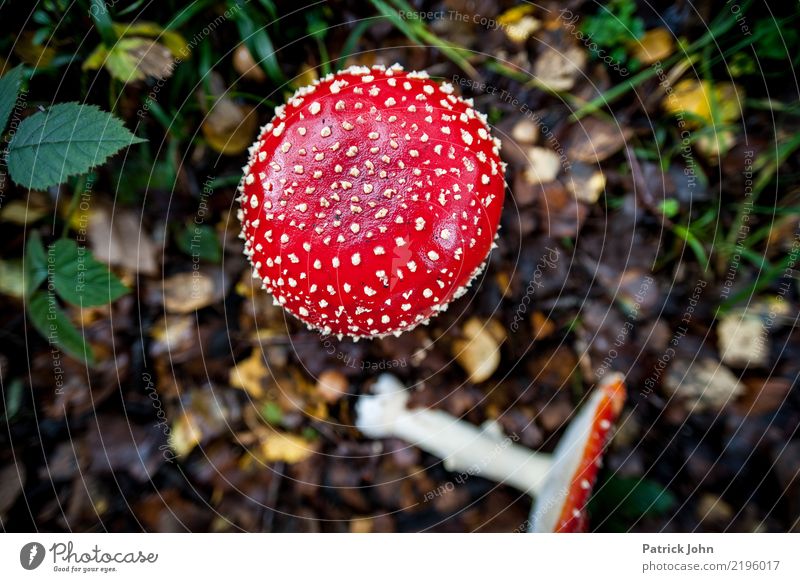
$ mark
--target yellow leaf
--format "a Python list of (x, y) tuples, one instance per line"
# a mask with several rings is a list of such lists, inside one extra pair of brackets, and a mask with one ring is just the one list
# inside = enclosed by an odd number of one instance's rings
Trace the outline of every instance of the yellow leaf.
[(300, 437), (289, 433), (284, 433), (272, 432), (267, 435), (261, 436), (260, 445), (261, 452), (266, 462), (276, 462), (280, 461), (291, 464), (299, 462), (309, 457), (314, 451), (311, 444), (307, 441)]
[(82, 70), (96, 70), (103, 66), (108, 56), (109, 51), (104, 44), (99, 44), (84, 62), (82, 66)]
[(541, 22), (531, 15), (535, 9), (530, 5), (524, 4), (509, 9), (497, 18), (497, 23), (503, 30), (510, 40), (520, 43), (524, 42), (535, 32), (541, 28)]
[(535, 8), (529, 4), (521, 4), (506, 11), (497, 17), (497, 23), (504, 26), (513, 24), (519, 21), (524, 17), (533, 13)]
[[(714, 85), (707, 81), (699, 81), (691, 79), (687, 79), (676, 84), (672, 93), (666, 95), (662, 101), (662, 105), (667, 112), (677, 115), (686, 115), (685, 121), (689, 124), (710, 124), (715, 122), (719, 124), (727, 124), (741, 117), (741, 101), (744, 97), (743, 90), (731, 83), (718, 83)], [(717, 111), (712, 116), (712, 107)]]
[(114, 31), (121, 37), (140, 36), (153, 38), (167, 47), (174, 56), (183, 60), (190, 56), (190, 50), (183, 36), (176, 32), (171, 30), (166, 30), (154, 22), (143, 21), (134, 23), (114, 23)]
[(632, 55), (642, 63), (648, 65), (666, 58), (672, 54), (674, 46), (674, 39), (672, 34), (667, 28), (656, 28), (646, 32), (641, 39), (632, 43), (633, 49)]
[(21, 261), (5, 261), (0, 258), (0, 293), (6, 294), (15, 297), (22, 298), (26, 289), (23, 283), (23, 267)]
[(718, 165), (720, 158), (730, 150), (736, 142), (736, 136), (734, 132), (730, 130), (716, 131), (710, 134), (704, 134), (699, 136), (696, 142), (697, 150), (713, 165)]
[(245, 390), (253, 399), (261, 399), (264, 395), (263, 381), (269, 373), (264, 363), (262, 354), (259, 349), (254, 349), (250, 357), (237, 364), (230, 370), (229, 381), (232, 386), (238, 388)]
[(36, 204), (36, 201), (30, 200), (26, 201), (18, 200), (12, 200), (0, 210), (0, 219), (4, 222), (11, 222), (21, 225), (33, 223), (47, 214), (49, 210), (46, 206)]
[(45, 46), (38, 44), (34, 44), (34, 32), (30, 31), (17, 36), (13, 45), (13, 52), (26, 64), (41, 68), (48, 66), (58, 52), (51, 46)]
[(192, 414), (187, 412), (179, 417), (173, 424), (169, 439), (169, 444), (178, 456), (183, 457), (187, 455), (193, 448), (199, 444), (202, 438), (202, 432), (197, 422)]

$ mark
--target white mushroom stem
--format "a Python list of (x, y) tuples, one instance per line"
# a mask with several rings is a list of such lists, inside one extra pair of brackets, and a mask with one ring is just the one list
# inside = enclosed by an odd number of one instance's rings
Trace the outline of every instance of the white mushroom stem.
[(374, 438), (397, 437), (443, 459), (445, 467), (450, 471), (475, 474), (497, 482), (508, 484), (517, 489), (534, 494), (543, 486), (544, 480), (553, 461), (550, 454), (537, 453), (505, 439), (490, 426), (478, 427), (437, 409), (406, 409), (409, 393), (407, 388), (392, 375), (384, 374), (379, 377), (374, 387), (374, 395), (361, 397), (357, 404), (356, 426), (367, 436)]
[(618, 415), (624, 402), (624, 386), (621, 375), (613, 374), (606, 378), (571, 423), (553, 455), (535, 452), (512, 442), (490, 427), (477, 427), (439, 410), (405, 408), (409, 397), (407, 388), (392, 375), (384, 374), (379, 377), (374, 387), (374, 395), (361, 396), (356, 406), (356, 426), (367, 436), (374, 438), (397, 437), (443, 459), (447, 470), (477, 475), (505, 484), (537, 497), (529, 526), (530, 531), (573, 531), (585, 526), (584, 507), (591, 491), (611, 424)]

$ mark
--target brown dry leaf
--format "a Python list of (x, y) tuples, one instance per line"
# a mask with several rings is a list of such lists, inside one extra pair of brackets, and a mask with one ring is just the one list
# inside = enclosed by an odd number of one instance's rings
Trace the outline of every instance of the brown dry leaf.
[(34, 44), (35, 33), (32, 31), (26, 31), (16, 37), (13, 46), (14, 53), (26, 64), (40, 68), (47, 67), (50, 63), (57, 55), (57, 51), (53, 46), (52, 42), (47, 43), (47, 46), (40, 44)]
[(128, 50), (128, 52), (137, 64), (137, 68), (146, 76), (161, 79), (167, 78), (172, 75), (174, 67), (174, 62), (172, 53), (167, 47), (157, 42), (148, 40), (143, 40), (142, 42), (132, 46)]
[[(662, 105), (667, 112), (676, 115), (686, 115), (685, 122), (696, 126), (698, 123), (709, 124), (715, 122), (723, 125), (734, 121), (741, 116), (741, 103), (744, 98), (744, 91), (739, 87), (731, 83), (721, 83), (713, 84), (707, 81), (700, 81), (693, 79), (686, 79), (676, 84), (672, 94), (667, 94), (662, 101)], [(712, 116), (712, 105), (716, 106), (716, 116)]]
[(21, 492), (26, 479), (26, 471), (24, 465), (20, 464), (11, 464), (0, 469), (0, 521), (5, 522), (6, 512), (11, 508)]
[[(227, 155), (239, 155), (252, 143), (258, 127), (258, 120), (251, 105), (240, 105), (227, 96), (227, 89), (221, 76), (216, 73), (212, 73), (210, 82), (211, 96), (214, 100), (205, 117), (201, 126), (202, 132), (210, 147), (220, 153)], [(203, 107), (207, 106), (207, 102), (203, 98)]]
[(534, 79), (554, 91), (567, 91), (571, 89), (587, 63), (585, 51), (578, 47), (571, 46), (561, 50), (551, 46), (546, 46), (543, 53), (537, 59), (533, 68)]
[(175, 274), (163, 280), (163, 302), (167, 313), (188, 314), (221, 300), (223, 295), (223, 287), (215, 273), (202, 268), (194, 271)]
[(550, 336), (556, 329), (556, 324), (541, 311), (534, 311), (531, 316), (530, 321), (533, 333), (533, 341), (545, 339)]
[(267, 431), (261, 434), (259, 440), (259, 445), (261, 454), (266, 462), (284, 462), (290, 464), (296, 463), (307, 459), (315, 450), (312, 444), (299, 436), (289, 433)]
[(197, 337), (197, 326), (195, 318), (185, 315), (165, 315), (152, 326), (151, 336), (153, 341), (150, 347), (151, 353), (155, 356), (169, 354), (173, 358), (193, 346)]
[(93, 254), (98, 260), (133, 272), (152, 276), (158, 273), (158, 249), (141, 223), (141, 215), (129, 209), (114, 208), (104, 205), (97, 205), (88, 214), (88, 232)]
[(467, 373), (471, 382), (478, 383), (485, 381), (494, 373), (501, 360), (500, 343), (505, 340), (506, 334), (505, 330), (501, 324), (493, 319), (484, 321), (476, 317), (472, 317), (463, 326), (463, 339), (458, 339), (453, 342), (452, 354)]
[(261, 83), (267, 80), (267, 76), (261, 68), (256, 62), (245, 44), (240, 44), (235, 51), (233, 57), (232, 62), (234, 70), (244, 78), (254, 82)]
[(711, 358), (703, 357), (695, 360), (689, 359), (675, 359), (665, 377), (664, 388), (667, 394), (685, 401), (686, 408), (693, 412), (718, 411), (733, 403), (744, 391), (744, 386), (733, 372), (721, 363)]
[(528, 164), (523, 173), (525, 179), (531, 184), (537, 184), (551, 182), (556, 179), (561, 169), (561, 160), (558, 154), (549, 148), (539, 147), (532, 147), (527, 149), (527, 154)]
[(99, 473), (125, 471), (137, 481), (144, 482), (151, 479), (165, 460), (161, 447), (166, 447), (164, 431), (156, 426), (134, 424), (124, 417), (105, 414), (98, 415), (95, 422), (91, 424), (92, 429), (87, 434), (87, 447), (93, 453), (89, 455), (91, 472)]
[(718, 324), (717, 331), (718, 345), (722, 361), (729, 366), (741, 368), (748, 367), (761, 367), (766, 365), (770, 349), (769, 337), (765, 323), (759, 315), (742, 310), (735, 310), (725, 315)]
[(595, 204), (605, 190), (606, 180), (604, 173), (596, 166), (578, 162), (573, 164), (563, 180), (567, 189), (581, 202), (588, 204)]
[(336, 402), (343, 396), (347, 394), (349, 386), (347, 378), (338, 370), (330, 369), (321, 373), (317, 379), (316, 390), (325, 402), (332, 404)]
[(672, 54), (674, 47), (674, 39), (672, 34), (667, 28), (659, 27), (648, 31), (637, 41), (633, 43), (632, 50), (632, 56), (645, 65), (649, 65), (657, 61), (665, 59)]
[(589, 117), (572, 126), (566, 140), (566, 148), (568, 157), (572, 160), (595, 164), (607, 158), (621, 150), (633, 134), (633, 130), (624, 124), (607, 121), (594, 117)]
[(786, 399), (792, 387), (792, 383), (784, 378), (772, 377), (774, 378), (750, 378), (742, 380), (746, 387), (745, 395), (735, 404), (736, 413), (743, 415), (756, 415), (772, 413), (786, 403)]
[(542, 224), (548, 236), (555, 238), (574, 236), (581, 228), (588, 214), (588, 206), (579, 202), (558, 180), (553, 182), (543, 185), (541, 195), (538, 199), (539, 212)]
[(228, 430), (232, 423), (241, 416), (232, 398), (226, 398), (224, 393), (196, 389), (190, 391), (183, 396), (180, 406), (177, 410), (179, 414), (173, 423), (168, 436), (170, 448), (180, 457), (186, 456), (196, 446), (202, 442), (210, 440)]
[(264, 379), (269, 377), (269, 371), (264, 363), (263, 356), (260, 349), (254, 349), (250, 357), (236, 364), (230, 371), (229, 382), (233, 387), (243, 389), (254, 399), (260, 399), (265, 396), (264, 385)]

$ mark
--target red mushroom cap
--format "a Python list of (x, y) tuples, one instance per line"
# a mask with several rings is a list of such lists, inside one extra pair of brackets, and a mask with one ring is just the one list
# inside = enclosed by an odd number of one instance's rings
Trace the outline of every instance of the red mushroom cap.
[(538, 495), (532, 512), (531, 531), (564, 533), (585, 531), (587, 526), (586, 509), (599, 470), (604, 449), (611, 435), (611, 430), (623, 407), (626, 397), (624, 378), (621, 374), (613, 373), (605, 378), (575, 419), (570, 424), (554, 453), (554, 459), (548, 479)]
[(391, 67), (353, 67), (298, 90), (286, 105), (277, 108), (275, 118), (262, 129), (259, 139), (253, 144), (240, 189), (241, 213), (246, 252), (255, 274), (279, 304), (310, 327), (329, 334), (372, 337), (407, 331), (445, 309), (450, 301), (462, 295), (483, 266), (496, 235), (504, 197), (504, 165), (499, 158), (500, 143), (490, 135), (485, 116), (473, 109), (471, 101), (455, 96), (451, 84), (433, 82), (425, 72), (406, 72), (398, 65)]

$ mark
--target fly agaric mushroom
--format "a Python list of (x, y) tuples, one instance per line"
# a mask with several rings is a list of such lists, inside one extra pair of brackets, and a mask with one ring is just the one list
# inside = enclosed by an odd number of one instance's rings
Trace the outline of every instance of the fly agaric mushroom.
[(428, 409), (407, 410), (408, 390), (393, 376), (386, 374), (379, 377), (374, 387), (375, 394), (363, 396), (358, 400), (356, 425), (362, 433), (371, 438), (397, 437), (443, 459), (446, 468), (451, 471), (465, 471), (512, 486), (535, 497), (529, 524), (530, 532), (583, 532), (587, 526), (585, 509), (600, 466), (603, 450), (610, 436), (612, 424), (619, 415), (625, 400), (625, 389), (622, 374), (611, 374), (604, 379), (569, 425), (553, 454), (538, 453), (510, 442), (502, 442), (502, 436), (485, 427), (481, 428), (460, 420), (443, 411)]
[(474, 109), (472, 102), (454, 95), (452, 84), (433, 82), (425, 72), (405, 72), (398, 64), (391, 67), (351, 67), (298, 90), (275, 114), (252, 147), (240, 189), (242, 236), (254, 274), (279, 305), (308, 325), (327, 334), (357, 338), (399, 334), (427, 321), (464, 292), (483, 267), (497, 231), (504, 197), (504, 164), (499, 157), (500, 141), (490, 135), (486, 117)]

